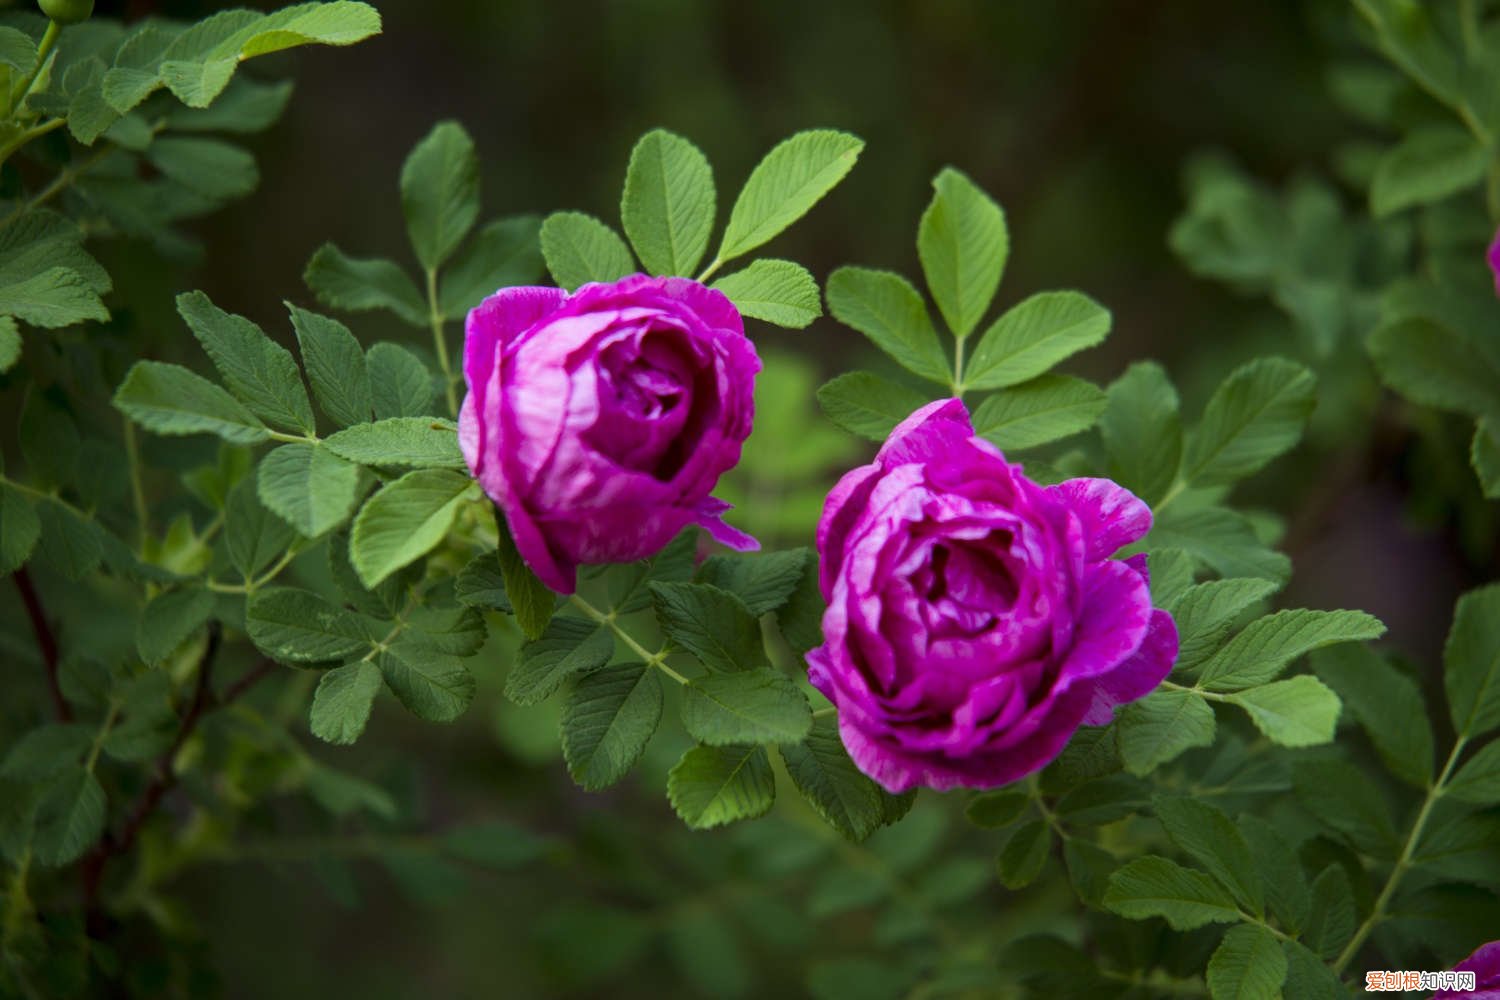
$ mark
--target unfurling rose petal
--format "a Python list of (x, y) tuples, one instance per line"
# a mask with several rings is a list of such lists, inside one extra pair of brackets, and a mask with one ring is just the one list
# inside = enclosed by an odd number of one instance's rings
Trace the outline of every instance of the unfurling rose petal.
[(755, 548), (755, 540), (722, 522), (729, 505), (710, 496), (721, 474), (735, 466), (752, 425), (754, 379), (761, 366), (736, 309), (724, 295), (689, 279), (633, 276), (608, 284), (587, 284), (571, 294), (552, 288), (517, 287), (500, 290), (469, 313), (464, 368), (468, 389), (459, 420), (459, 442), (471, 471), (505, 516), (520, 553), (542, 581), (557, 592), (572, 593), (579, 564), (630, 561), (652, 556), (688, 524), (701, 524), (717, 539), (740, 549)]
[(1500, 941), (1493, 941), (1480, 947), (1467, 958), (1455, 966), (1453, 971), (1459, 973), (1472, 973), (1475, 978), (1473, 989), (1442, 989), (1433, 995), (1432, 1000), (1500, 1000)]
[(1172, 616), (1152, 607), (1144, 556), (1114, 560), (1114, 552), (1144, 537), (1153, 521), (1147, 504), (1107, 479), (1077, 479), (1044, 489), (974, 433), (967, 410), (959, 400), (944, 400), (918, 410), (896, 428), (872, 464), (849, 472), (828, 496), (818, 533), (821, 592), (829, 604), (823, 620), (824, 644), (808, 654), (809, 680), (837, 706), (843, 740), (857, 766), (893, 793), (914, 787), (997, 787), (1038, 770), (1054, 758), (1081, 724), (1105, 725), (1117, 706), (1150, 694), (1170, 672), (1179, 648)]

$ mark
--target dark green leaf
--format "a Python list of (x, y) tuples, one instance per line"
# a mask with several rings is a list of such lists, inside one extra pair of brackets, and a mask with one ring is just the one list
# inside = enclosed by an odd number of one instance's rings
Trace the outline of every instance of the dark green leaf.
[(1191, 748), (1211, 745), (1216, 731), (1215, 717), (1211, 708), (1201, 695), (1185, 690), (1162, 690), (1125, 706), (1119, 714), (1117, 726), (1120, 752), (1126, 767), (1133, 775), (1144, 776)]
[(1153, 362), (1141, 362), (1133, 365), (1108, 388), (1108, 405), (1100, 419), (1102, 438), (1110, 460), (1111, 477), (1153, 505), (1162, 498), (1176, 479), (1181, 457), (1183, 442), (1177, 393), (1163, 369)]
[(1263, 914), (1264, 886), (1249, 846), (1234, 822), (1216, 807), (1193, 798), (1158, 796), (1154, 801), (1154, 810), (1172, 842), (1227, 888), (1243, 908), (1258, 916)]
[(1231, 483), (1250, 475), (1296, 443), (1315, 404), (1316, 381), (1308, 369), (1293, 362), (1274, 357), (1258, 359), (1236, 370), (1217, 388), (1191, 438), (1183, 463), (1183, 478), (1197, 487)]
[(614, 652), (613, 632), (596, 622), (567, 616), (556, 616), (551, 619), (541, 637), (523, 645), (506, 680), (505, 696), (517, 704), (526, 705), (534, 704), (548, 698), (567, 678), (599, 670), (608, 663)]
[(307, 375), (320, 407), (338, 426), (347, 427), (370, 421), (373, 408), (370, 381), (364, 354), (357, 340), (345, 325), (335, 320), (288, 304)]
[(739, 743), (796, 743), (806, 738), (812, 727), (811, 710), (805, 697), (790, 678), (767, 666), (726, 674), (713, 674), (692, 680), (684, 689), (682, 718), (689, 735), (702, 744), (721, 746)]
[(495, 220), (485, 225), (460, 251), (444, 272), (441, 283), (440, 308), (444, 317), (460, 319), (485, 298), (506, 287), (535, 284), (545, 271), (539, 241), (541, 217), (524, 215)]
[(1274, 679), (1289, 663), (1310, 651), (1338, 643), (1374, 639), (1385, 633), (1385, 626), (1371, 615), (1355, 611), (1318, 611), (1299, 609), (1281, 611), (1254, 621), (1204, 663), (1198, 676), (1199, 683), (1210, 690), (1231, 691), (1264, 684)]
[(413, 325), (424, 326), (428, 323), (428, 311), (421, 294), (409, 276), (393, 261), (382, 259), (357, 259), (349, 257), (335, 245), (329, 243), (322, 246), (311, 258), (303, 275), (304, 281), (320, 302), (332, 308), (353, 311), (384, 309), (391, 311)]
[(1207, 875), (1181, 866), (1165, 858), (1146, 856), (1131, 862), (1112, 875), (1103, 903), (1108, 909), (1135, 921), (1161, 916), (1176, 930), (1190, 930), (1215, 922), (1236, 922), (1242, 919), (1233, 898)]
[(421, 265), (430, 272), (437, 271), (463, 240), (476, 221), (479, 209), (479, 183), (478, 160), (472, 140), (459, 123), (447, 121), (438, 124), (420, 141), (407, 158), (401, 173), (401, 198), (411, 244)]
[(600, 669), (579, 679), (564, 705), (561, 728), (563, 754), (571, 775), (583, 788), (592, 791), (608, 787), (623, 778), (640, 758), (661, 720), (663, 696), (658, 671), (639, 663), (628, 663)]
[(898, 424), (927, 402), (922, 394), (869, 372), (857, 371), (840, 375), (821, 386), (817, 393), (818, 402), (829, 419), (843, 429), (871, 440), (883, 442)]
[(375, 697), (382, 685), (382, 671), (369, 661), (359, 661), (329, 671), (321, 676), (311, 707), (310, 726), (314, 735), (332, 744), (352, 745), (365, 729)]
[(315, 427), (312, 409), (295, 360), (289, 351), (272, 341), (251, 321), (219, 309), (200, 291), (178, 296), (177, 309), (212, 360), (228, 388), (254, 414), (271, 425), (293, 432), (312, 433)]
[(812, 557), (808, 549), (800, 548), (757, 555), (713, 556), (704, 562), (698, 573), (699, 580), (733, 594), (741, 600), (752, 615), (758, 616), (779, 610), (785, 605), (803, 575), (804, 566)]
[(354, 508), (360, 492), (360, 470), (322, 445), (293, 443), (279, 446), (268, 453), (262, 461), (256, 478), (259, 499), (265, 506), (307, 538), (317, 538), (345, 522)]
[(507, 530), (502, 525), (499, 535), (497, 554), (507, 596), (514, 610), (517, 622), (526, 636), (532, 640), (543, 636), (556, 604), (556, 595), (542, 583), (524, 562)]
[(1229, 930), (1209, 961), (1206, 976), (1210, 993), (1214, 1000), (1280, 1000), (1282, 983), (1286, 979), (1288, 963), (1279, 941), (1269, 929), (1253, 924), (1243, 924)]
[(146, 605), (137, 624), (136, 645), (143, 661), (150, 665), (160, 664), (168, 658), (172, 652), (206, 623), (214, 609), (215, 599), (211, 592), (199, 586), (160, 593)]
[(664, 632), (678, 645), (696, 657), (712, 670), (723, 672), (749, 670), (764, 664), (765, 655), (758, 621), (739, 598), (719, 588), (704, 584), (652, 582), (650, 586), (658, 619)]
[(407, 709), (424, 720), (441, 723), (451, 722), (463, 714), (473, 700), (476, 688), (474, 677), (458, 658), (407, 646), (394, 646), (379, 654), (378, 663), (386, 684)]
[(337, 659), (368, 648), (374, 639), (365, 623), (359, 617), (330, 603), (316, 593), (290, 588), (274, 587), (260, 590), (249, 599), (246, 609), (246, 623), (248, 634), (259, 649), (276, 659), (292, 663), (315, 663)]
[(1015, 890), (1027, 886), (1038, 877), (1046, 861), (1052, 842), (1051, 829), (1044, 820), (1034, 820), (1015, 829), (1006, 841), (997, 858), (997, 869), (1001, 883), (1009, 889)]
[(1107, 398), (1104, 392), (1090, 383), (1068, 376), (1047, 374), (987, 396), (974, 412), (973, 421), (976, 434), (1007, 450), (1035, 447), (1079, 433), (1092, 427), (1106, 408)]
[(748, 818), (764, 815), (774, 803), (775, 780), (765, 748), (757, 746), (699, 747), (688, 750), (669, 773), (667, 793), (673, 808), (690, 828), (701, 830)]
[(433, 378), (421, 361), (409, 351), (395, 344), (382, 342), (374, 345), (367, 351), (366, 358), (376, 419), (385, 419), (428, 415), (434, 396)]
[(1465, 593), (1458, 601), (1444, 651), (1444, 677), (1451, 715), (1456, 732), (1462, 737), (1473, 737), (1500, 725), (1500, 583)]
[(1315, 652), (1311, 658), (1316, 674), (1334, 689), (1362, 726), (1392, 773), (1418, 788), (1426, 789), (1432, 779), (1434, 763), (1434, 739), (1421, 689), (1415, 681), (1398, 670), (1365, 645), (1346, 644)]
[(114, 397), (113, 406), (144, 428), (163, 435), (211, 433), (234, 443), (252, 444), (267, 440), (267, 429), (243, 405), (223, 389), (180, 366), (142, 360), (131, 368)]
[(1112, 320), (1108, 311), (1088, 297), (1076, 292), (1049, 292), (1032, 296), (1001, 315), (985, 332), (964, 369), (963, 386), (975, 390), (999, 388), (1025, 382), (1045, 373), (1056, 364), (1080, 350), (1096, 345), (1109, 333)]

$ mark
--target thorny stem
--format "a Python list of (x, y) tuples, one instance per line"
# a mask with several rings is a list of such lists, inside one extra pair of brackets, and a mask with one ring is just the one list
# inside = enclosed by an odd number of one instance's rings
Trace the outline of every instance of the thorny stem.
[(444, 330), (444, 317), (439, 307), (436, 269), (427, 269), (426, 274), (426, 289), (429, 311), (429, 316), (437, 359), (443, 374), (446, 398), (451, 415), (457, 418), (459, 409), (455, 388), (455, 379), (449, 357)]
[(648, 667), (655, 667), (682, 686), (690, 683), (687, 678), (670, 667), (665, 662), (668, 651), (666, 647), (656, 653), (652, 653), (632, 636), (620, 625), (614, 612), (605, 613), (599, 610), (579, 595), (575, 594), (569, 599), (586, 614), (595, 621), (608, 626), (634, 653), (642, 658)]
[(61, 690), (59, 679), (59, 650), (57, 641), (27, 569), (23, 567), (14, 571), (12, 577), (22, 597), (45, 669), (49, 693), (57, 720), (65, 723), (73, 721), (73, 713)]

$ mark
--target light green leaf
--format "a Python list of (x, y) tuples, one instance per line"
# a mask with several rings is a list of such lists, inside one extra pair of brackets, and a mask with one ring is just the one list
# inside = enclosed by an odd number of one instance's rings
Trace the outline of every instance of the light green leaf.
[(1158, 511), (1156, 521), (1147, 541), (1151, 551), (1169, 548), (1187, 552), (1193, 559), (1227, 578), (1245, 578), (1256, 577), (1283, 582), (1292, 574), (1289, 557), (1272, 550), (1260, 540), (1251, 521), (1239, 512), (1213, 506), (1195, 508), (1173, 507)]
[(1054, 365), (1080, 350), (1096, 345), (1108, 334), (1112, 321), (1109, 311), (1078, 291), (1038, 293), (1006, 311), (986, 330), (964, 370), (963, 384), (966, 389), (979, 390), (1005, 387), (1026, 381), (1046, 372)]
[(1145, 776), (1190, 748), (1211, 745), (1216, 731), (1215, 717), (1211, 708), (1201, 696), (1190, 691), (1160, 690), (1139, 701), (1128, 704), (1119, 713), (1117, 726), (1120, 753), (1130, 774)]
[(804, 742), (781, 746), (780, 751), (793, 783), (823, 819), (845, 836), (860, 842), (886, 823), (883, 804), (886, 793), (853, 764), (839, 736), (836, 721), (824, 720), (816, 723)]
[(1500, 584), (1493, 584), (1462, 595), (1456, 605), (1452, 624), (1444, 649), (1444, 677), (1447, 696), (1455, 731), (1462, 737), (1474, 737), (1500, 725)]
[(370, 347), (366, 353), (366, 361), (371, 384), (372, 398), (377, 419), (428, 415), (435, 395), (432, 375), (421, 361), (407, 349), (391, 343), (381, 342)]
[(645, 134), (632, 150), (622, 198), (621, 217), (626, 234), (647, 271), (656, 275), (693, 275), (706, 250), (714, 221), (716, 196), (711, 167), (701, 151), (686, 139), (660, 128)]
[(952, 332), (960, 339), (967, 337), (986, 313), (997, 289), (1008, 256), (1009, 238), (1004, 214), (1000, 207), (965, 175), (950, 167), (943, 169), (933, 180), (934, 196), (920, 220), (917, 245), (928, 288)]
[(113, 398), (114, 406), (144, 428), (163, 435), (211, 433), (233, 443), (252, 444), (267, 440), (267, 429), (238, 401), (221, 388), (181, 366), (142, 360), (133, 365)]
[(1487, 806), (1500, 803), (1500, 740), (1486, 745), (1460, 768), (1447, 785), (1445, 794), (1455, 799)]
[(613, 632), (595, 621), (560, 615), (552, 618), (541, 637), (526, 643), (522, 646), (506, 679), (505, 696), (518, 705), (533, 705), (547, 698), (568, 678), (598, 670), (607, 665), (614, 652)]
[(186, 107), (172, 108), (165, 116), (168, 129), (180, 132), (210, 132), (257, 133), (265, 130), (279, 120), (292, 94), (292, 81), (261, 82), (242, 76), (235, 78), (210, 108), (201, 109)]
[(387, 685), (400, 702), (415, 715), (427, 721), (441, 723), (451, 722), (464, 713), (474, 698), (476, 687), (475, 678), (458, 658), (404, 646), (393, 646), (379, 655), (379, 667)]
[(418, 417), (396, 417), (349, 427), (330, 436), (322, 442), (328, 450), (352, 462), (375, 467), (445, 468), (462, 469), (466, 465), (458, 446), (455, 426), (449, 421)]
[(711, 669), (723, 673), (750, 670), (763, 665), (766, 660), (758, 621), (739, 598), (714, 586), (703, 584), (652, 582), (650, 587), (658, 620), (664, 632), (676, 643)]
[(157, 594), (145, 607), (137, 624), (136, 635), (136, 646), (143, 662), (153, 666), (162, 663), (184, 642), (209, 620), (214, 608), (216, 597), (209, 591), (200, 587), (189, 587)]
[(359, 497), (360, 469), (320, 445), (293, 443), (279, 446), (268, 453), (261, 462), (257, 476), (258, 497), (265, 506), (307, 538), (317, 538), (342, 524), (352, 512)]
[(1247, 843), (1234, 822), (1216, 807), (1193, 798), (1176, 796), (1158, 796), (1154, 801), (1154, 810), (1168, 836), (1176, 846), (1200, 865), (1232, 893), (1240, 905), (1257, 916), (1263, 915), (1264, 886)]
[(352, 745), (365, 730), (375, 697), (383, 685), (381, 670), (368, 661), (359, 661), (329, 671), (321, 676), (310, 710), (310, 727), (313, 734), (323, 740), (336, 745)]
[(328, 243), (319, 248), (310, 260), (303, 276), (304, 281), (321, 303), (332, 308), (354, 311), (381, 309), (389, 310), (413, 325), (426, 327), (428, 320), (428, 311), (421, 294), (409, 276), (395, 262), (384, 259), (357, 259), (349, 257), (334, 244)]
[(78, 764), (63, 775), (50, 781), (37, 804), (31, 846), (37, 861), (44, 866), (59, 867), (75, 861), (97, 842), (104, 829), (106, 819), (107, 799), (102, 787), (92, 771)]
[(1467, 336), (1425, 318), (1406, 318), (1380, 326), (1370, 334), (1367, 345), (1383, 381), (1402, 395), (1418, 403), (1443, 410), (1500, 419), (1500, 394), (1495, 389), (1500, 383), (1500, 369)]
[(1217, 388), (1189, 442), (1183, 465), (1183, 478), (1196, 486), (1228, 484), (1250, 475), (1296, 443), (1315, 404), (1316, 382), (1310, 370), (1293, 362), (1274, 357), (1258, 359), (1236, 370)]
[(529, 568), (520, 555), (507, 529), (502, 525), (499, 534), (497, 554), (507, 596), (514, 609), (517, 623), (528, 638), (537, 639), (543, 635), (556, 604), (556, 596)]
[(721, 278), (711, 286), (727, 295), (742, 314), (790, 329), (803, 329), (822, 315), (820, 296), (816, 281), (810, 273), (800, 265), (785, 260), (763, 259), (754, 262), (745, 269)]
[(1280, 585), (1275, 581), (1257, 578), (1232, 578), (1210, 581), (1189, 587), (1164, 607), (1172, 614), (1179, 635), (1178, 669), (1188, 669), (1200, 663), (1219, 648), (1233, 623), (1247, 608), (1278, 590)]
[(830, 313), (841, 322), (863, 333), (878, 347), (908, 370), (935, 382), (947, 384), (951, 381), (951, 362), (944, 352), (919, 294), (903, 277), (892, 272), (844, 266), (833, 272), (828, 279), (826, 291)]
[(253, 156), (242, 148), (219, 140), (169, 137), (157, 138), (148, 148), (147, 158), (162, 174), (195, 193), (210, 199), (221, 200), (243, 197), (254, 191), (259, 182), (259, 173)]
[(86, 277), (67, 267), (53, 267), (19, 280), (4, 280), (6, 275), (0, 275), (0, 315), (11, 316), (34, 326), (46, 328), (61, 328), (87, 320), (108, 321), (109, 314), (98, 294)]
[(473, 483), (466, 475), (442, 469), (420, 469), (386, 485), (367, 502), (356, 517), (351, 535), (351, 560), (362, 582), (368, 587), (374, 587), (392, 573), (427, 553), (443, 540), (451, 526), (461, 504), (472, 490)]
[(357, 340), (345, 325), (333, 319), (288, 304), (308, 379), (319, 405), (327, 416), (342, 428), (370, 421), (373, 407), (369, 375), (363, 350)]
[(1108, 404), (1100, 419), (1102, 439), (1110, 460), (1111, 477), (1153, 506), (1163, 497), (1176, 479), (1183, 447), (1178, 395), (1162, 367), (1152, 362), (1137, 362), (1108, 388)]
[(37, 513), (25, 496), (18, 491), (0, 483), (0, 575), (9, 575), (26, 563), (41, 534), (41, 525)]
[(847, 431), (877, 441), (884, 441), (895, 427), (928, 401), (922, 394), (869, 372), (855, 371), (838, 376), (819, 388), (817, 394), (818, 402), (830, 420)]
[(466, 244), (443, 272), (439, 300), (443, 316), (453, 319), (461, 319), (484, 299), (504, 287), (535, 284), (545, 271), (539, 240), (542, 219), (538, 216), (524, 215), (495, 220), (487, 224)]
[(1133, 920), (1162, 916), (1175, 930), (1190, 930), (1215, 922), (1236, 922), (1241, 919), (1239, 910), (1231, 896), (1208, 876), (1160, 857), (1146, 856), (1130, 862), (1112, 876), (1103, 901), (1107, 909)]
[(604, 789), (622, 779), (640, 758), (661, 720), (663, 696), (658, 671), (639, 663), (626, 663), (598, 670), (579, 679), (564, 706), (561, 723), (562, 750), (570, 773), (579, 785), (589, 791)]
[(1198, 676), (1198, 683), (1209, 690), (1232, 691), (1262, 685), (1276, 678), (1290, 662), (1310, 651), (1337, 643), (1376, 639), (1385, 633), (1385, 626), (1373, 616), (1357, 611), (1320, 611), (1298, 609), (1281, 611), (1252, 622), (1205, 663)]
[(668, 797), (678, 815), (690, 828), (702, 830), (766, 814), (774, 803), (775, 789), (774, 776), (765, 749), (759, 746), (698, 747), (688, 750), (668, 774)]
[(1311, 657), (1316, 674), (1331, 687), (1359, 721), (1390, 771), (1415, 787), (1426, 790), (1432, 779), (1434, 764), (1434, 739), (1421, 689), (1415, 680), (1395, 668), (1367, 646), (1360, 644), (1344, 644), (1315, 652)]
[(540, 243), (547, 268), (559, 287), (571, 292), (586, 283), (595, 282), (608, 283), (636, 272), (635, 262), (624, 242), (614, 230), (594, 217), (579, 212), (558, 212), (547, 217), (540, 230)]
[(1267, 928), (1253, 924), (1243, 924), (1228, 931), (1208, 963), (1206, 977), (1211, 997), (1215, 1000), (1278, 1000), (1282, 997), (1281, 986), (1287, 975), (1288, 961), (1276, 936)]
[(1378, 218), (1415, 206), (1430, 204), (1475, 186), (1483, 180), (1493, 155), (1466, 130), (1455, 125), (1436, 125), (1419, 128), (1411, 132), (1397, 145), (1386, 152), (1377, 163), (1370, 194), (1372, 212)]
[(1194, 568), (1192, 558), (1181, 549), (1157, 548), (1150, 553), (1148, 565), (1152, 598), (1155, 605), (1170, 610), (1181, 596), (1194, 582)]
[(764, 244), (805, 214), (851, 170), (865, 144), (850, 134), (829, 130), (812, 130), (799, 133), (781, 142), (755, 167), (735, 202), (717, 258), (718, 262), (726, 262)]
[(315, 663), (338, 659), (369, 648), (373, 638), (361, 617), (334, 605), (315, 593), (294, 588), (272, 587), (258, 591), (249, 598), (246, 608), (246, 626), (248, 634), (257, 647), (273, 658), (288, 663)]
[(313, 413), (295, 360), (289, 351), (272, 341), (253, 323), (243, 317), (220, 310), (200, 291), (178, 296), (177, 309), (210, 357), (228, 389), (254, 414), (271, 425), (288, 431), (310, 433), (315, 429)]
[(789, 677), (767, 666), (728, 674), (712, 674), (692, 680), (684, 688), (682, 718), (689, 735), (702, 744), (720, 746), (742, 743), (796, 743), (806, 738), (812, 727), (812, 714), (806, 698)]
[(436, 272), (451, 255), (476, 222), (479, 209), (479, 185), (478, 160), (472, 139), (458, 122), (439, 122), (413, 149), (404, 164), (400, 183), (402, 204), (410, 240), (419, 261), (430, 272)]
[(1091, 383), (1065, 375), (1047, 374), (987, 396), (974, 411), (973, 422), (976, 434), (1007, 450), (1025, 449), (1048, 443), (1085, 431), (1094, 425), (1107, 407), (1107, 397), (1103, 391)]
[(295, 537), (295, 532), (285, 521), (271, 513), (259, 500), (257, 482), (247, 477), (231, 490), (225, 507), (225, 545), (231, 563), (247, 582), (257, 575), (285, 550)]

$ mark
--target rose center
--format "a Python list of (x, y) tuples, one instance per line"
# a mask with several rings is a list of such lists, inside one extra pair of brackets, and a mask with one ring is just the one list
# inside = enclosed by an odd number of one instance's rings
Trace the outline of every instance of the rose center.
[(999, 616), (1012, 609), (1020, 591), (1010, 561), (1011, 532), (996, 530), (982, 539), (941, 541), (933, 546), (930, 558), (919, 572), (918, 589), (940, 620), (942, 633), (976, 635), (993, 627)]
[(678, 471), (689, 452), (680, 438), (693, 421), (695, 367), (677, 342), (677, 330), (648, 330), (636, 335), (622, 337), (601, 351), (596, 362), (599, 397), (598, 417), (586, 437), (590, 445), (623, 467), (644, 472), (666, 482)]

